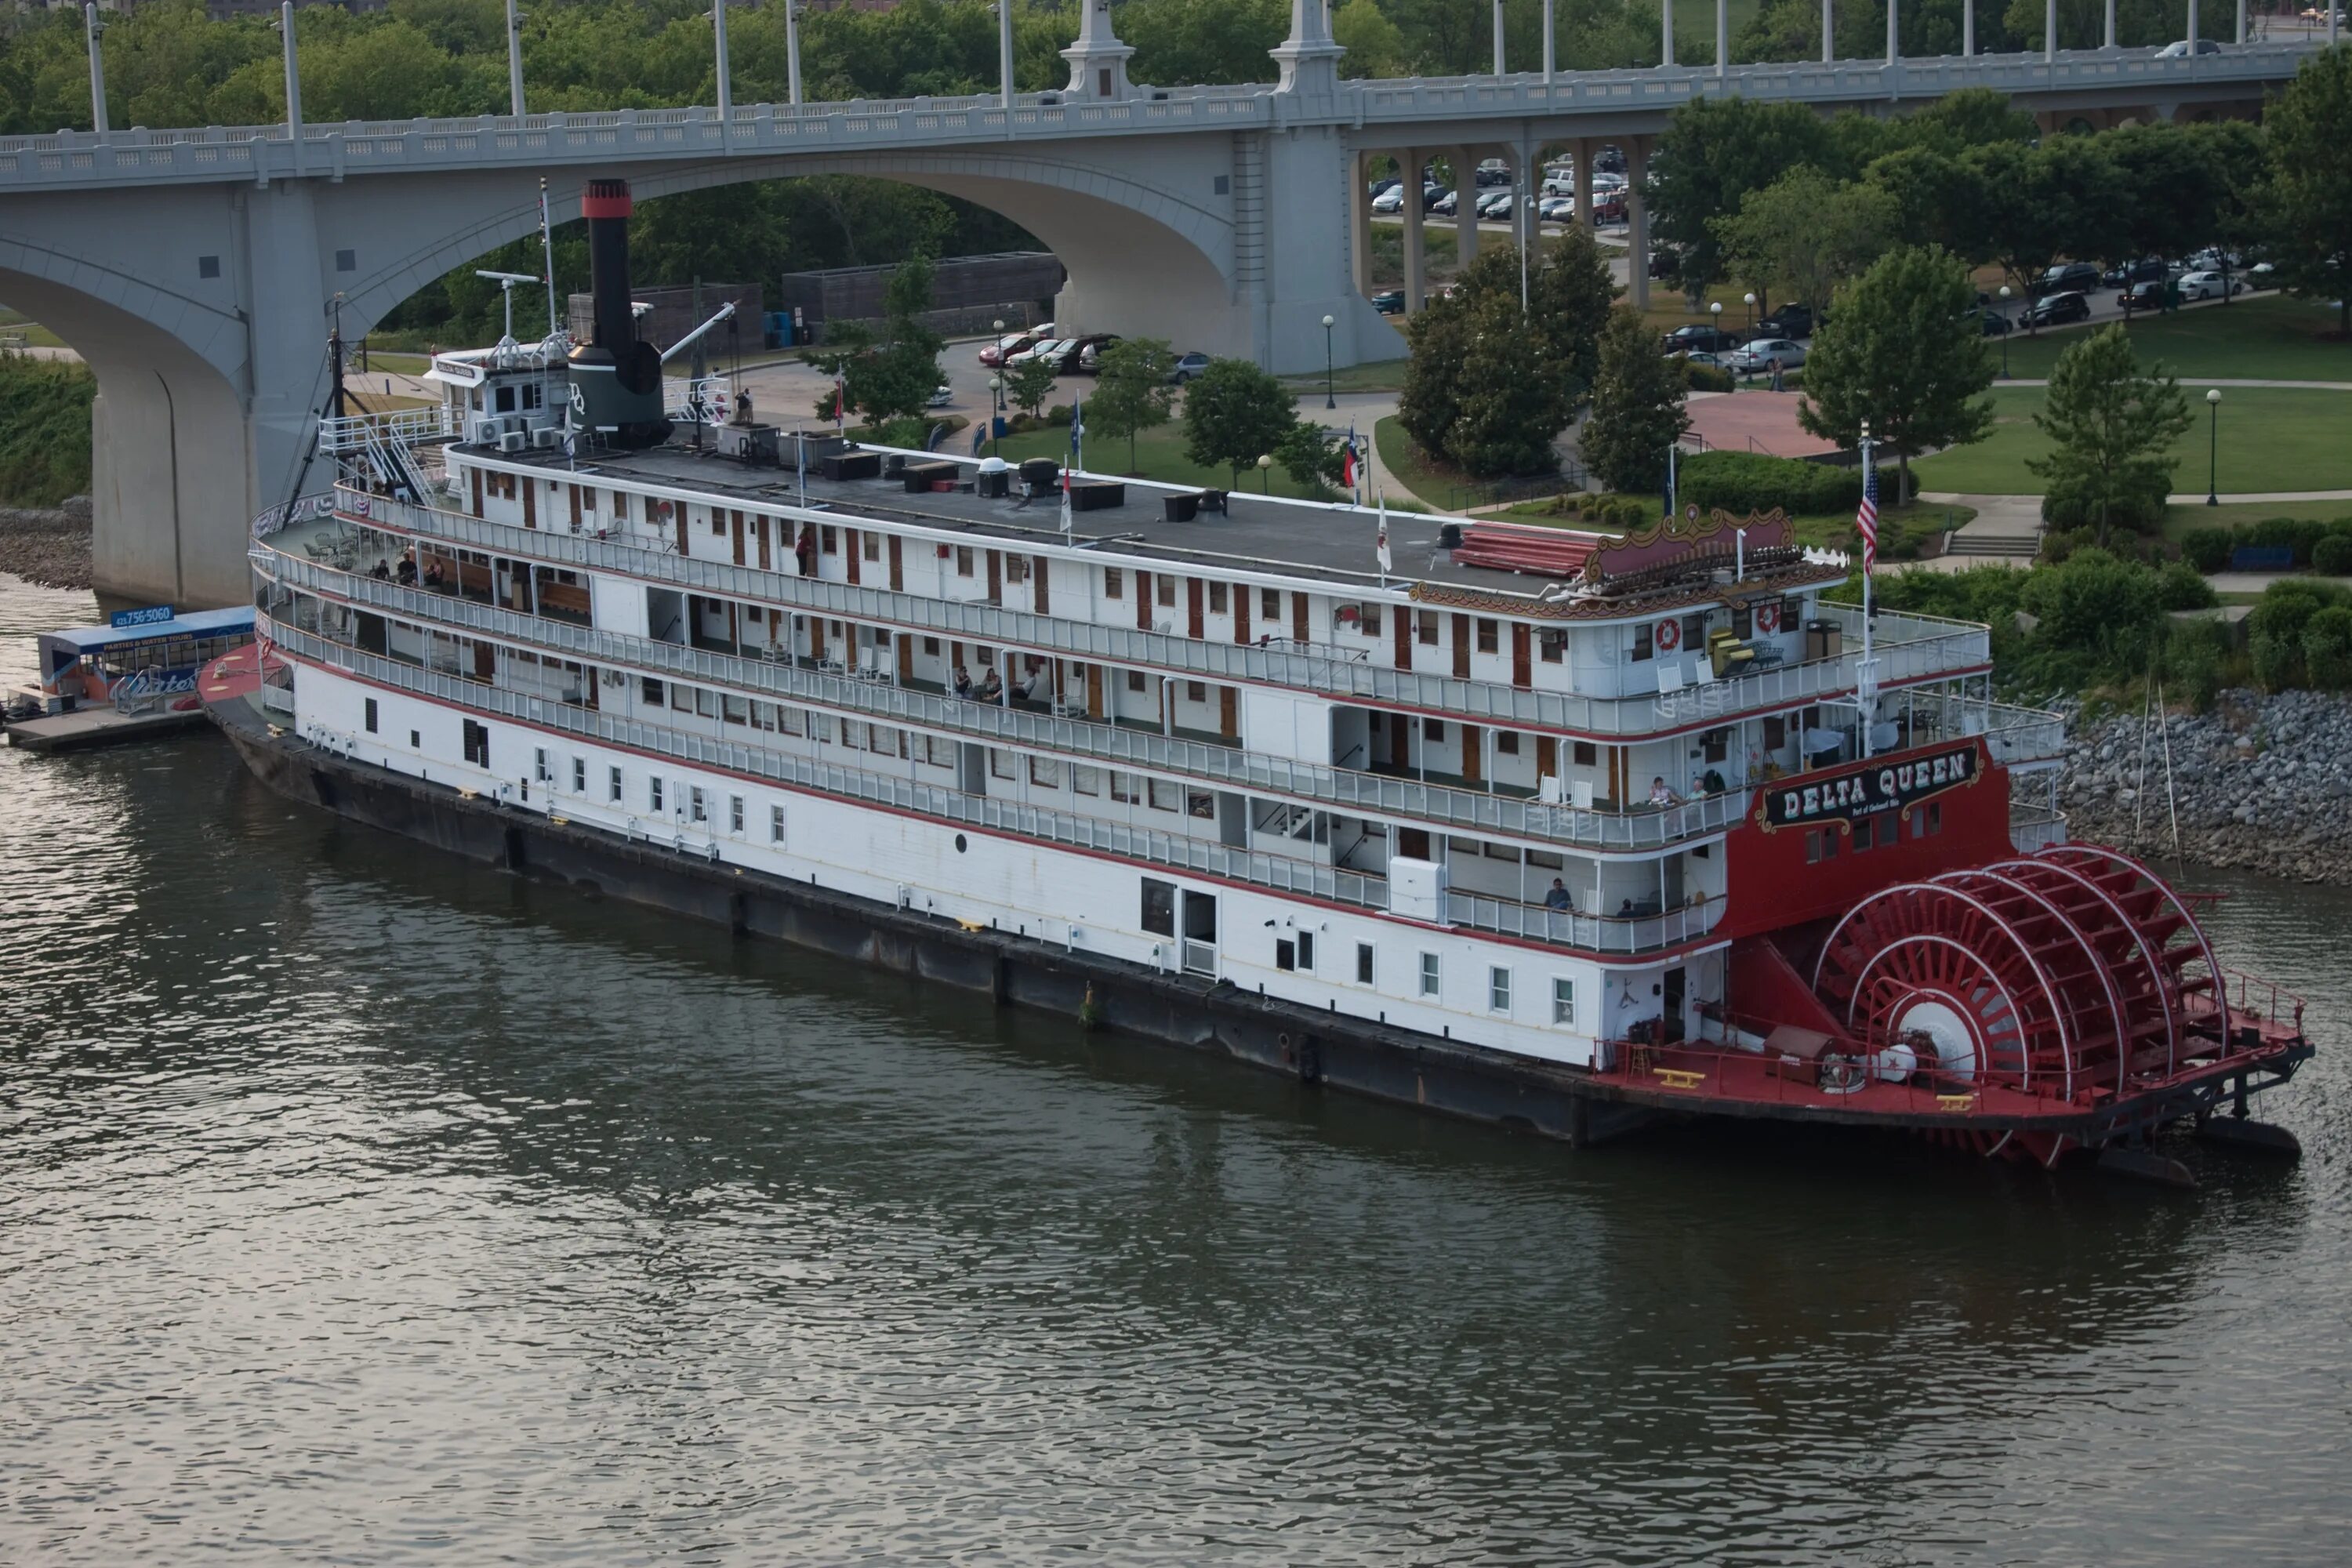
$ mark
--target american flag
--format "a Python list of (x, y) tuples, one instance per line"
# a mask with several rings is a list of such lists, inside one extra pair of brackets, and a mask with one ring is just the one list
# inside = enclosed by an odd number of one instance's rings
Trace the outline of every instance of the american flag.
[(1866, 445), (1864, 453), (1864, 487), (1857, 518), (1857, 526), (1862, 539), (1865, 573), (1874, 568), (1878, 531), (1878, 513), (1875, 469)]

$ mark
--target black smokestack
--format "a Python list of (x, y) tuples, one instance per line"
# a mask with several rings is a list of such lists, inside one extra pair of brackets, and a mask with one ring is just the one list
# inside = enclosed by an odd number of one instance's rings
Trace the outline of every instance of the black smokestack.
[(593, 342), (610, 352), (617, 362), (626, 363), (628, 348), (637, 341), (633, 308), (628, 258), (628, 222), (634, 210), (629, 190), (625, 180), (590, 180), (583, 194), (583, 211), (588, 228), (593, 324)]
[(662, 409), (662, 361), (653, 346), (638, 339), (631, 293), (627, 246), (632, 203), (625, 181), (602, 179), (589, 181), (583, 196), (583, 214), (588, 224), (593, 330), (592, 342), (573, 348), (570, 359), (575, 427), (598, 434), (609, 446), (625, 449), (656, 446), (667, 438), (671, 426)]

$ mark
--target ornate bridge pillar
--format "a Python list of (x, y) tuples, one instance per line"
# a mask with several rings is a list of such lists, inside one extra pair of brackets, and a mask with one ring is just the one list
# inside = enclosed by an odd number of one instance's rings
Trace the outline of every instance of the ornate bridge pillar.
[(1070, 97), (1099, 101), (1123, 100), (1132, 92), (1126, 66), (1135, 50), (1116, 37), (1108, 0), (1081, 0), (1081, 29), (1072, 47), (1060, 52), (1072, 68), (1066, 92)]

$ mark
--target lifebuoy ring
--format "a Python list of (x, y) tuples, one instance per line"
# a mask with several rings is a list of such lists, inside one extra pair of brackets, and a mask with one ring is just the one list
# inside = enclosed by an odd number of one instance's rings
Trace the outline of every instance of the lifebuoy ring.
[(1671, 651), (1678, 647), (1680, 639), (1680, 627), (1677, 619), (1668, 618), (1658, 623), (1655, 630), (1654, 640), (1657, 647), (1662, 650)]
[(1778, 603), (1767, 601), (1756, 606), (1754, 613), (1754, 625), (1759, 634), (1769, 635), (1777, 631), (1780, 619), (1780, 608)]

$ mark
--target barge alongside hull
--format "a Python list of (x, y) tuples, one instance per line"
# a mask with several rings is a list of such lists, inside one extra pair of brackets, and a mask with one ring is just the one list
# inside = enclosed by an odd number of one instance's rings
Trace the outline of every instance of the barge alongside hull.
[(1204, 1051), (1309, 1084), (1587, 1147), (1666, 1120), (1706, 1116), (1836, 1127), (1898, 1127), (1969, 1152), (2052, 1163), (2071, 1151), (2100, 1152), (2118, 1173), (2179, 1185), (2186, 1172), (2140, 1147), (2154, 1131), (2191, 1120), (2220, 1141), (2277, 1154), (2298, 1152), (2280, 1130), (2243, 1120), (2246, 1095), (2284, 1082), (2311, 1051), (2305, 1044), (2241, 1069), (2070, 1114), (1853, 1111), (1643, 1087), (1607, 1075), (1384, 1026), (1082, 951), (1060, 950), (1023, 933), (967, 927), (811, 882), (804, 884), (508, 806), (368, 763), (296, 738), (240, 695), (209, 701), (207, 710), (256, 777), (281, 797), (478, 864), (689, 918), (741, 937), (772, 940), (986, 997), (992, 1002), (1059, 1015), (1135, 1038)]

